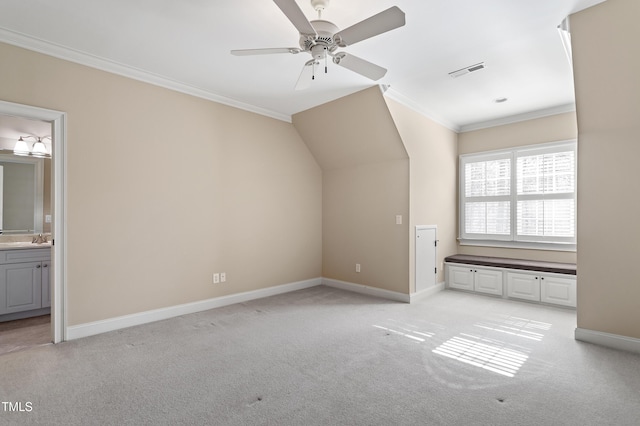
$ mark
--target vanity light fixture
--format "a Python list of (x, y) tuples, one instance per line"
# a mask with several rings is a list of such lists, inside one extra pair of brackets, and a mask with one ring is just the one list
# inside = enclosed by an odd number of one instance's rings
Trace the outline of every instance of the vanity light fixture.
[(26, 142), (24, 141), (22, 136), (20, 136), (14, 147), (14, 154), (19, 155), (29, 155), (30, 151), (28, 146)]
[[(51, 136), (42, 137), (38, 137), (29, 135), (27, 136), (20, 136), (14, 147), (14, 154), (18, 155), (27, 156), (29, 155), (41, 158), (50, 157), (50, 155), (45, 144), (44, 145), (43, 139), (47, 139), (51, 140)], [(30, 138), (35, 139), (35, 141), (30, 149), (29, 146), (25, 140)]]

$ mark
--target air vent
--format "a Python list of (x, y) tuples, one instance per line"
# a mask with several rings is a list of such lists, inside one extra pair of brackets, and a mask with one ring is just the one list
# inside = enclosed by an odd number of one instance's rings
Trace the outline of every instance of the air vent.
[(486, 63), (483, 62), (476, 64), (448, 73), (453, 78), (457, 78), (464, 75), (477, 71), (481, 70), (485, 68), (485, 64)]

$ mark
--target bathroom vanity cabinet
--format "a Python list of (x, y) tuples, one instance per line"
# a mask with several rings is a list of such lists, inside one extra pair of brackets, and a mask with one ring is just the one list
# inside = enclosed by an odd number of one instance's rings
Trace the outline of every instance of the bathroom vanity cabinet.
[[(51, 256), (51, 246), (41, 248), (23, 248), (11, 250), (0, 250), (0, 320), (22, 317), (28, 317), (31, 310), (34, 315), (42, 315), (50, 305), (50, 283), (49, 276)], [(23, 312), (23, 316), (9, 315)]]

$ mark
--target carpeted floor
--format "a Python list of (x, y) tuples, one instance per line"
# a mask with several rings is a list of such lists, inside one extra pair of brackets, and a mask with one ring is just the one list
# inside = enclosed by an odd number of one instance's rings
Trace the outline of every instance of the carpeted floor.
[(432, 425), (637, 425), (640, 417), (640, 356), (574, 341), (575, 311), (448, 291), (444, 291), (413, 305), (396, 303), (322, 286), (60, 344), (32, 348), (0, 356), (0, 399), (31, 408), (19, 412), (0, 409), (0, 424), (33, 425)]

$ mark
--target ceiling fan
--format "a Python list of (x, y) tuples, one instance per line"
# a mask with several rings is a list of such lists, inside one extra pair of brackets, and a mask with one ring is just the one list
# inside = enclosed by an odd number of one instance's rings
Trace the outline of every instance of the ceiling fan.
[(318, 13), (318, 19), (309, 22), (295, 0), (273, 0), (296, 28), (300, 34), (300, 47), (231, 50), (231, 54), (239, 56), (288, 53), (295, 54), (302, 52), (308, 52), (312, 57), (304, 66), (296, 85), (295, 90), (307, 89), (315, 78), (315, 67), (320, 65), (320, 61), (324, 61), (325, 73), (327, 72), (327, 56), (332, 57), (332, 62), (375, 81), (386, 75), (387, 69), (350, 54), (337, 50), (405, 25), (405, 14), (396, 5), (368, 18), (345, 29), (341, 30), (331, 22), (321, 19), (322, 11), (328, 7), (330, 0), (310, 0), (311, 4)]

